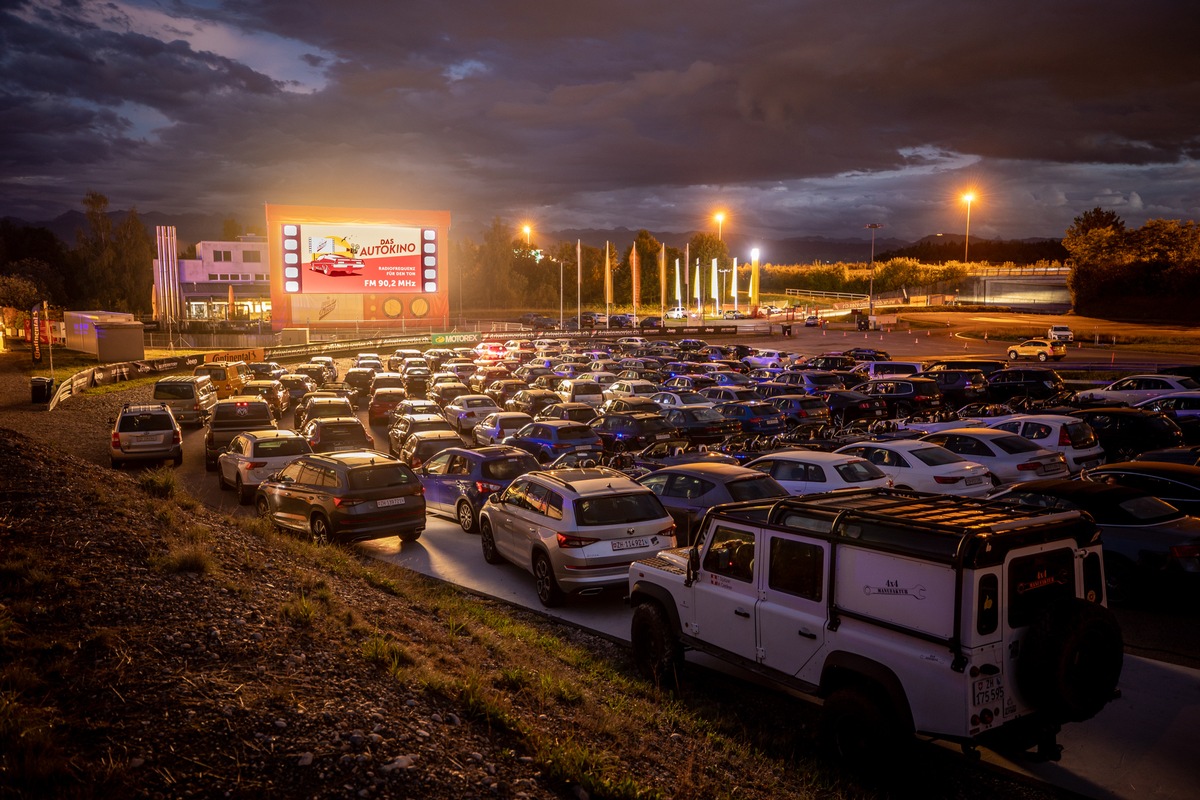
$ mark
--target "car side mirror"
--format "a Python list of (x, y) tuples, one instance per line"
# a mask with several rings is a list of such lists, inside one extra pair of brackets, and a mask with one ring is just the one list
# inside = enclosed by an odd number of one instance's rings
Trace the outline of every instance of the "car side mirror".
[(500, 500), (499, 493), (493, 492), (494, 493), (489, 493), (485, 502), (489, 504), (499, 504)]

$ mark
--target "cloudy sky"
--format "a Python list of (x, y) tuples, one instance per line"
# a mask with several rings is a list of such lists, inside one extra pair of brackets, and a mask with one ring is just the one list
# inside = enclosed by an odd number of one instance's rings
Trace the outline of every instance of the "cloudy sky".
[(1155, 217), (1200, 220), (1200, 7), (1192, 0), (857, 0), (722, 1), (582, 0), (0, 0), (0, 213), (35, 221), (77, 208), (88, 189), (106, 194), (113, 209), (231, 214), (261, 222), (263, 203), (450, 210), (456, 233), (472, 235), (495, 217), (539, 230), (622, 228), (673, 231), (712, 230), (715, 211), (726, 211), (725, 235), (858, 237), (868, 222), (884, 223), (886, 235), (909, 239), (965, 227), (964, 191), (973, 190), (971, 237), (1061, 236), (1075, 215), (1097, 206), (1114, 210), (1133, 226)]

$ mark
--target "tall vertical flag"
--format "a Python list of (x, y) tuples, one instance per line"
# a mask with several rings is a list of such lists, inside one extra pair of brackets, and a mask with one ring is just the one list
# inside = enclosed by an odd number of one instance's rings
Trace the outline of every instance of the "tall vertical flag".
[(630, 265), (632, 286), (631, 296), (633, 308), (633, 312), (636, 317), (641, 298), (641, 289), (640, 282), (641, 278), (637, 247), (635, 242), (630, 255), (629, 261)]
[(690, 285), (690, 272), (691, 268), (689, 248), (690, 250), (690, 242), (685, 244), (685, 255), (683, 260), (684, 270), (684, 280), (685, 296), (689, 297), (691, 296)]
[(659, 280), (660, 284), (660, 313), (665, 314), (667, 293), (667, 274), (666, 247), (664, 243), (660, 250)]
[(676, 306), (682, 306), (682, 300), (683, 296), (681, 292), (680, 260), (677, 258), (675, 261), (675, 294)]
[(606, 306), (612, 305), (613, 300), (613, 287), (612, 268), (610, 256), (609, 244), (606, 240), (605, 250), (604, 273), (604, 293)]
[(711, 294), (714, 304), (714, 313), (716, 313), (719, 301), (720, 291), (718, 263), (718, 258), (712, 258), (711, 281)]
[(695, 297), (697, 305), (697, 311), (701, 320), (703, 320), (703, 297), (701, 275), (701, 269), (699, 263), (699, 259), (697, 259), (694, 285), (695, 287)]
[(734, 311), (738, 310), (738, 291), (737, 268), (738, 266), (736, 256), (733, 260), (733, 268), (731, 278), (731, 290), (733, 301)]
[(576, 320), (582, 322), (581, 309), (582, 266), (581, 243), (581, 239), (577, 239), (577, 313)]

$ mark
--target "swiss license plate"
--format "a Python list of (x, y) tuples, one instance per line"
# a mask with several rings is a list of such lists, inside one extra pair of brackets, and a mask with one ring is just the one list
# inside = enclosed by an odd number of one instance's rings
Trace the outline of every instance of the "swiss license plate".
[(385, 507), (401, 505), (405, 504), (407, 498), (403, 497), (399, 497), (397, 498), (390, 498), (377, 500), (377, 507)]
[(162, 440), (160, 434), (140, 434), (135, 437), (135, 440), (139, 443), (157, 443)]
[(998, 675), (977, 680), (973, 683), (973, 695), (972, 704), (976, 706), (997, 704), (1003, 702), (1004, 688)]
[(667, 433), (661, 433), (656, 435), (656, 440), (666, 440), (671, 438), (671, 434)]
[(967, 477), (965, 483), (967, 485), (977, 485), (983, 482), (983, 478), (979, 477)]
[(620, 551), (624, 550), (645, 548), (649, 546), (649, 540), (645, 538), (631, 538), (633, 539), (615, 540), (611, 542), (613, 551)]

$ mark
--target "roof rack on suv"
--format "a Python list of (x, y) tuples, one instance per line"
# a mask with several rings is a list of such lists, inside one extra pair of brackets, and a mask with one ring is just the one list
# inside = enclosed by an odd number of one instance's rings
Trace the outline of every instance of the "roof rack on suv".
[(581, 481), (615, 477), (623, 479), (629, 479), (628, 475), (610, 467), (597, 465), (593, 467), (572, 467), (550, 470), (539, 471), (537, 475), (574, 491), (578, 490), (575, 484)]

